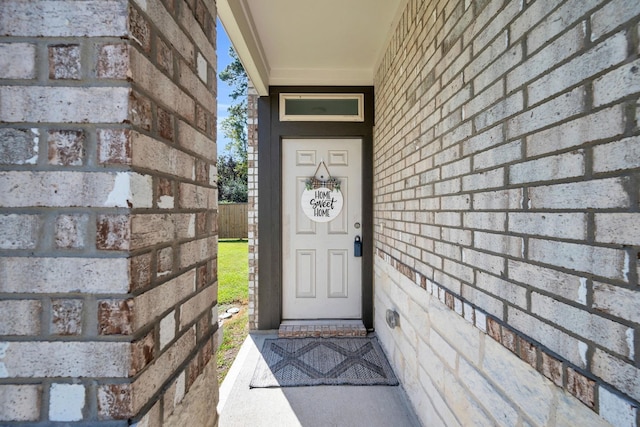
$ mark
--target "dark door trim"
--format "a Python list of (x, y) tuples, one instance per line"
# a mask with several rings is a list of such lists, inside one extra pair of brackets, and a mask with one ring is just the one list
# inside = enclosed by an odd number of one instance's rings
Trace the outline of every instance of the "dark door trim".
[[(374, 115), (374, 87), (314, 87), (270, 87), (269, 96), (258, 98), (258, 222), (259, 226), (258, 267), (259, 282), (258, 291), (258, 328), (264, 330), (279, 328), (282, 317), (282, 182), (282, 139), (290, 137), (318, 138), (329, 137), (358, 137), (362, 139), (362, 207), (363, 211), (362, 226), (363, 253), (362, 276), (362, 307), (363, 323), (367, 329), (373, 329), (373, 137)], [(279, 122), (279, 97), (279, 93), (364, 93), (364, 122)]]

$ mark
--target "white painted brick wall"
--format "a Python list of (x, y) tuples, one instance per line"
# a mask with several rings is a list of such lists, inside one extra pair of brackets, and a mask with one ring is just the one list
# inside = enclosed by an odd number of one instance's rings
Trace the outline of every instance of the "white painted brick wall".
[(520, 184), (526, 182), (533, 182), (549, 180), (554, 180), (573, 177), (577, 177), (583, 175), (585, 171), (585, 165), (584, 152), (580, 150), (555, 156), (550, 156), (539, 159), (516, 164), (509, 167), (509, 182), (513, 184)]
[[(577, 25), (552, 43), (546, 46), (540, 51), (509, 73), (507, 77), (507, 93), (534, 79), (545, 72), (548, 69), (570, 57), (584, 47), (585, 38), (584, 25)], [(527, 41), (527, 49), (531, 52), (537, 49), (536, 44), (538, 40), (531, 40), (539, 34), (532, 32)], [(543, 42), (546, 43), (549, 39), (547, 34), (543, 34), (544, 38)]]
[(507, 98), (499, 102), (477, 115), (474, 120), (475, 129), (482, 130), (493, 125), (506, 118), (514, 115), (522, 110), (524, 105), (524, 99), (522, 90), (511, 95)]
[(51, 385), (49, 393), (49, 419), (52, 421), (79, 421), (83, 419), (83, 409), (85, 405), (85, 386), (78, 384), (69, 384), (55, 383)]
[(476, 275), (476, 286), (495, 296), (511, 303), (516, 306), (523, 308), (523, 309), (527, 307), (527, 290), (523, 287), (501, 279), (493, 275), (479, 271)]
[[(41, 207), (45, 206), (54, 207), (128, 207), (128, 202), (134, 200), (131, 193), (131, 179), (129, 173), (79, 172), (63, 171), (49, 172), (8, 171), (0, 173), (0, 187), (10, 189), (0, 194), (0, 206), (7, 207)], [(90, 188), (95, 191), (82, 191)]]
[(213, 305), (217, 298), (217, 287), (210, 287), (206, 288), (186, 302), (180, 307), (180, 328), (183, 329), (202, 315), (207, 309)]
[(556, 123), (562, 119), (575, 115), (584, 111), (585, 106), (586, 90), (582, 87), (578, 87), (565, 94), (556, 97), (509, 120), (507, 124), (507, 136), (510, 138), (515, 138), (527, 133), (535, 131), (552, 124)]
[(173, 109), (183, 117), (189, 120), (193, 120), (195, 113), (195, 102), (189, 95), (151, 63), (147, 58), (136, 50), (131, 50), (131, 70), (134, 75), (143, 76), (148, 76), (139, 82), (144, 89), (155, 99), (161, 100), (166, 103), (171, 105)]
[(498, 166), (518, 160), (522, 157), (522, 143), (519, 139), (510, 143), (501, 145), (480, 153), (473, 156), (473, 169), (476, 170), (494, 168)]
[(583, 342), (536, 318), (516, 308), (509, 307), (508, 311), (509, 315), (509, 324), (523, 333), (541, 343), (552, 351), (563, 355), (570, 362), (579, 367), (586, 368), (586, 353), (587, 347)]
[(501, 231), (506, 231), (506, 213), (474, 212), (467, 212), (463, 214), (464, 223), (464, 227), (467, 228), (480, 230)]
[(621, 250), (608, 248), (591, 246), (584, 244), (579, 244), (536, 239), (529, 239), (528, 247), (530, 259), (536, 261), (547, 264), (580, 272), (584, 272), (619, 280), (628, 280), (626, 262), (625, 252)]
[[(80, 292), (95, 293), (128, 292), (129, 285), (128, 263), (126, 259), (90, 258), (48, 258), (2, 257), (0, 261), (1, 278), (0, 283), (0, 291), (10, 293), (57, 293)], [(27, 289), (23, 287), (24, 282), (31, 284)]]
[[(142, 419), (155, 423), (167, 418), (157, 401), (176, 398), (162, 395), (179, 378), (178, 403), (210, 361), (217, 324), (215, 304), (215, 228), (210, 221), (215, 218), (217, 193), (209, 182), (216, 173), (215, 113), (215, 5), (191, 2), (179, 8), (160, 0), (0, 1), (0, 25), (3, 37), (0, 47), (0, 122), (1, 189), (0, 206), (5, 210), (0, 218), (0, 293), (13, 295), (0, 303), (0, 334), (8, 338), (0, 343), (0, 376), (5, 378), (0, 395), (0, 425), (8, 422), (110, 424), (115, 419)], [(185, 330), (178, 331), (174, 321), (181, 319)]]
[(640, 369), (624, 362), (601, 349), (596, 349), (592, 361), (592, 369), (595, 374), (625, 393), (632, 398), (638, 400), (640, 397)]
[(587, 238), (587, 214), (581, 213), (552, 213), (548, 212), (542, 213), (516, 212), (511, 212), (507, 215), (509, 223), (508, 228), (510, 232), (527, 235), (535, 235), (569, 239), (583, 240)]
[(470, 191), (484, 189), (494, 188), (503, 186), (505, 181), (504, 172), (503, 168), (499, 168), (484, 172), (476, 173), (472, 175), (467, 175), (462, 178), (463, 186), (464, 191)]
[(623, 213), (615, 214), (599, 213), (595, 215), (595, 237), (597, 242), (608, 243), (614, 243), (623, 244), (629, 246), (640, 246), (640, 214), (636, 213)]
[(523, 255), (524, 242), (522, 238), (500, 234), (480, 232), (477, 231), (473, 233), (473, 246), (479, 249), (495, 253), (521, 258)]
[[(550, 0), (542, 0), (544, 1), (539, 1), (529, 4), (527, 8), (523, 10), (521, 14), (512, 21), (509, 25), (511, 40), (512, 42), (516, 42), (521, 36), (529, 31), (533, 28), (550, 12), (557, 6), (557, 2)], [(524, 8), (524, 4), (521, 3), (521, 8)]]
[(165, 346), (175, 338), (176, 334), (176, 330), (175, 311), (172, 311), (163, 318), (160, 322), (160, 330), (159, 334), (160, 340), (160, 348), (163, 350)]
[(75, 87), (11, 86), (0, 86), (0, 120), (8, 123), (25, 122), (45, 122), (78, 123), (86, 122), (99, 123), (121, 123), (129, 117), (127, 113), (129, 89), (121, 87), (97, 87), (83, 88)]
[(0, 386), (0, 419), (8, 421), (38, 421), (40, 414), (41, 386), (35, 385), (16, 385), (4, 384)]
[(529, 189), (528, 193), (530, 201), (530, 207), (534, 209), (601, 209), (621, 207), (623, 208), (629, 206), (629, 197), (625, 189), (626, 180), (618, 178), (607, 179), (534, 187)]
[(39, 238), (39, 234), (41, 227), (41, 219), (39, 215), (23, 215), (11, 214), (9, 215), (0, 215), (0, 249), (34, 249), (37, 245)]
[(188, 179), (193, 179), (195, 174), (195, 168), (194, 159), (187, 154), (179, 150), (169, 147), (161, 142), (144, 135), (134, 132), (132, 135), (132, 162), (141, 167), (152, 170)]
[(44, 0), (34, 0), (28, 9), (22, 7), (22, 0), (8, 0), (2, 2), (0, 9), (0, 26), (3, 30), (3, 34), (12, 36), (57, 37), (84, 36), (123, 36), (127, 35), (126, 18), (126, 2), (119, 0), (93, 0), (85, 1), (79, 4), (75, 2), (55, 2)]
[[(494, 365), (502, 368), (518, 361), (529, 363), (550, 387), (547, 402), (535, 407), (519, 385), (530, 381), (525, 374), (509, 385), (488, 377), (486, 358), (477, 373), (484, 379), (467, 383), (459, 372), (436, 372), (453, 370), (452, 363), (416, 367), (419, 383), (433, 408), (445, 407), (428, 419), (463, 425), (471, 412), (480, 421), (499, 413), (508, 414), (489, 424), (556, 425), (602, 425), (613, 418), (623, 425), (637, 423), (637, 413), (628, 410), (638, 403), (629, 387), (636, 382), (637, 317), (633, 310), (640, 267), (635, 261), (640, 238), (636, 219), (639, 111), (638, 6), (623, 0), (542, 0), (515, 2), (492, 0), (485, 2), (435, 2), (421, 8), (410, 2), (376, 73), (376, 133), (373, 158), (376, 177), (374, 220), (380, 226), (374, 242), (384, 261), (376, 260), (377, 270), (390, 263), (407, 274), (428, 278), (425, 291), (450, 312), (471, 322), (490, 336), (489, 346), (502, 353)], [(393, 337), (399, 330), (380, 335), (393, 346), (395, 364), (414, 367), (394, 352), (414, 348), (430, 360), (445, 357), (424, 344), (406, 345), (414, 336)], [(457, 351), (457, 370), (468, 361), (457, 346), (457, 331), (436, 328), (439, 348)], [(470, 395), (476, 388), (506, 400), (509, 410)], [(409, 286), (403, 277), (383, 288), (391, 297), (375, 299), (384, 305), (394, 300), (393, 286)], [(600, 403), (597, 395), (600, 387), (610, 391), (612, 398)], [(432, 323), (442, 310), (424, 307)], [(625, 414), (617, 419), (611, 414), (613, 406)], [(401, 312), (401, 317), (414, 317), (416, 313)], [(416, 381), (409, 380), (410, 390), (416, 390)], [(619, 369), (625, 379), (613, 379)], [(411, 101), (419, 96), (419, 108)], [(422, 395), (412, 401), (426, 402)]]
[(586, 282), (586, 278), (560, 272), (552, 269), (539, 266), (518, 261), (508, 260), (508, 278), (524, 284), (529, 284), (531, 276), (537, 279), (530, 284), (534, 289), (538, 289), (558, 296), (574, 302), (585, 304), (587, 291)]
[[(485, 312), (500, 319), (504, 317), (504, 303), (498, 299), (474, 287), (468, 286), (463, 286), (461, 294), (464, 296), (465, 300), (469, 301), (470, 303), (482, 308)], [(476, 324), (483, 325), (487, 323), (485, 319), (476, 309)]]
[(158, 315), (175, 306), (186, 297), (195, 291), (195, 270), (190, 271), (148, 291), (134, 298), (134, 304), (136, 308), (136, 315), (134, 318), (134, 329), (139, 329), (155, 319)]
[(533, 313), (552, 322), (561, 327), (578, 335), (586, 338), (601, 346), (624, 356), (633, 359), (633, 348), (629, 348), (628, 334), (633, 333), (633, 329), (585, 311), (534, 292), (531, 297), (531, 309)]
[[(536, 51), (554, 36), (563, 32), (569, 27), (577, 23), (569, 32), (579, 28), (583, 29), (584, 25), (579, 20), (586, 12), (598, 6), (602, 2), (599, 0), (569, 0), (562, 4), (542, 21), (542, 22), (530, 31), (527, 37), (527, 47), (530, 53)], [(557, 40), (562, 40), (562, 36)]]
[(0, 43), (0, 75), (7, 79), (34, 79), (36, 76), (36, 68), (35, 64), (36, 58), (36, 45), (31, 43)]
[(529, 104), (536, 104), (546, 98), (553, 96), (582, 81), (612, 66), (621, 62), (626, 58), (627, 48), (626, 35), (622, 32), (605, 40), (588, 51), (540, 78), (528, 87)]
[(593, 148), (593, 172), (606, 172), (637, 168), (640, 167), (640, 137), (631, 137), (612, 142), (607, 144), (599, 145)]
[(517, 209), (523, 206), (522, 205), (523, 193), (521, 189), (515, 189), (511, 190), (502, 190), (486, 192), (477, 192), (473, 194), (473, 208), (476, 210), (506, 210)]
[(531, 157), (560, 150), (578, 146), (587, 143), (620, 135), (624, 132), (625, 124), (625, 117), (623, 109), (621, 105), (616, 105), (606, 109), (602, 110), (585, 117), (579, 118), (531, 135), (526, 138), (527, 144), (527, 156)]
[[(113, 377), (126, 378), (129, 374), (130, 356), (128, 343), (117, 342), (37, 342), (5, 342), (3, 349), (4, 356), (0, 365), (0, 370), (6, 373), (5, 377), (18, 378), (63, 377), (86, 377), (94, 375), (98, 377)], [(108, 354), (109, 358), (96, 358), (95, 354)]]
[(166, 380), (171, 376), (186, 359), (195, 346), (196, 342), (195, 332), (195, 328), (191, 328), (184, 334), (171, 346), (147, 369), (137, 377), (132, 386), (134, 391), (133, 400), (132, 404), (134, 413), (138, 413), (142, 407), (151, 397), (154, 392), (157, 391), (157, 384)]
[(631, 63), (626, 64), (616, 69), (594, 81), (593, 85), (594, 91), (594, 106), (604, 105), (617, 100), (629, 94), (640, 92), (640, 77), (638, 71), (640, 64), (640, 59)]
[(40, 322), (41, 310), (41, 305), (40, 301), (30, 300), (8, 300), (4, 301), (0, 301), (0, 335), (39, 335), (41, 328)]
[(631, 1), (631, 2), (623, 0), (613, 0), (591, 15), (592, 34), (591, 39), (596, 40), (606, 33), (614, 29), (618, 26), (624, 23), (632, 17), (638, 15), (640, 12), (640, 6), (638, 3)]
[(636, 310), (640, 301), (640, 291), (636, 290), (623, 288), (618, 286), (598, 282), (594, 282), (593, 287), (593, 308), (599, 312), (605, 313), (622, 319), (626, 319), (636, 323), (640, 323), (640, 311)]

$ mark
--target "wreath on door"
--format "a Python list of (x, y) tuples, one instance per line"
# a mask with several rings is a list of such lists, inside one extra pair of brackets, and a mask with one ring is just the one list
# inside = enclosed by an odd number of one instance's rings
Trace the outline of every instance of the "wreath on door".
[[(305, 182), (305, 186), (306, 190), (311, 190), (320, 188), (325, 187), (333, 191), (340, 191), (340, 180), (334, 177), (332, 177), (326, 165), (322, 159), (320, 163), (319, 163), (313, 176), (309, 178)], [(320, 178), (318, 178), (318, 173), (321, 167), (323, 167), (327, 174), (325, 179), (325, 175), (320, 175)]]

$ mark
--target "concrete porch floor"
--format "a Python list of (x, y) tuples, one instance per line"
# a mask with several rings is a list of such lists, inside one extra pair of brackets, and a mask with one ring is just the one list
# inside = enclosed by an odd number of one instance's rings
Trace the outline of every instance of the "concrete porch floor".
[(266, 333), (251, 333), (244, 342), (235, 361), (220, 388), (220, 397), (217, 409), (220, 415), (219, 427), (253, 426), (284, 427), (294, 426), (313, 427), (341, 426), (358, 427), (390, 426), (399, 427), (416, 427), (420, 425), (401, 386), (333, 386), (262, 388), (249, 389), (249, 385), (265, 339), (277, 337), (277, 331)]

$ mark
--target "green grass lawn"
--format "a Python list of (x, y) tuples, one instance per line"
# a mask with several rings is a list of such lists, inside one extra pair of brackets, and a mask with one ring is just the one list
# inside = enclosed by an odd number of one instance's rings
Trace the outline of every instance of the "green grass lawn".
[(218, 302), (221, 312), (231, 306), (239, 307), (240, 311), (231, 318), (224, 321), (223, 328), (223, 340), (217, 354), (217, 369), (218, 383), (221, 384), (237, 354), (248, 333), (248, 241), (225, 239), (219, 241), (218, 260)]
[(218, 279), (219, 283), (218, 296), (218, 303), (221, 305), (236, 303), (246, 303), (248, 299), (248, 242), (245, 240), (238, 240), (224, 239), (219, 241), (218, 260)]

